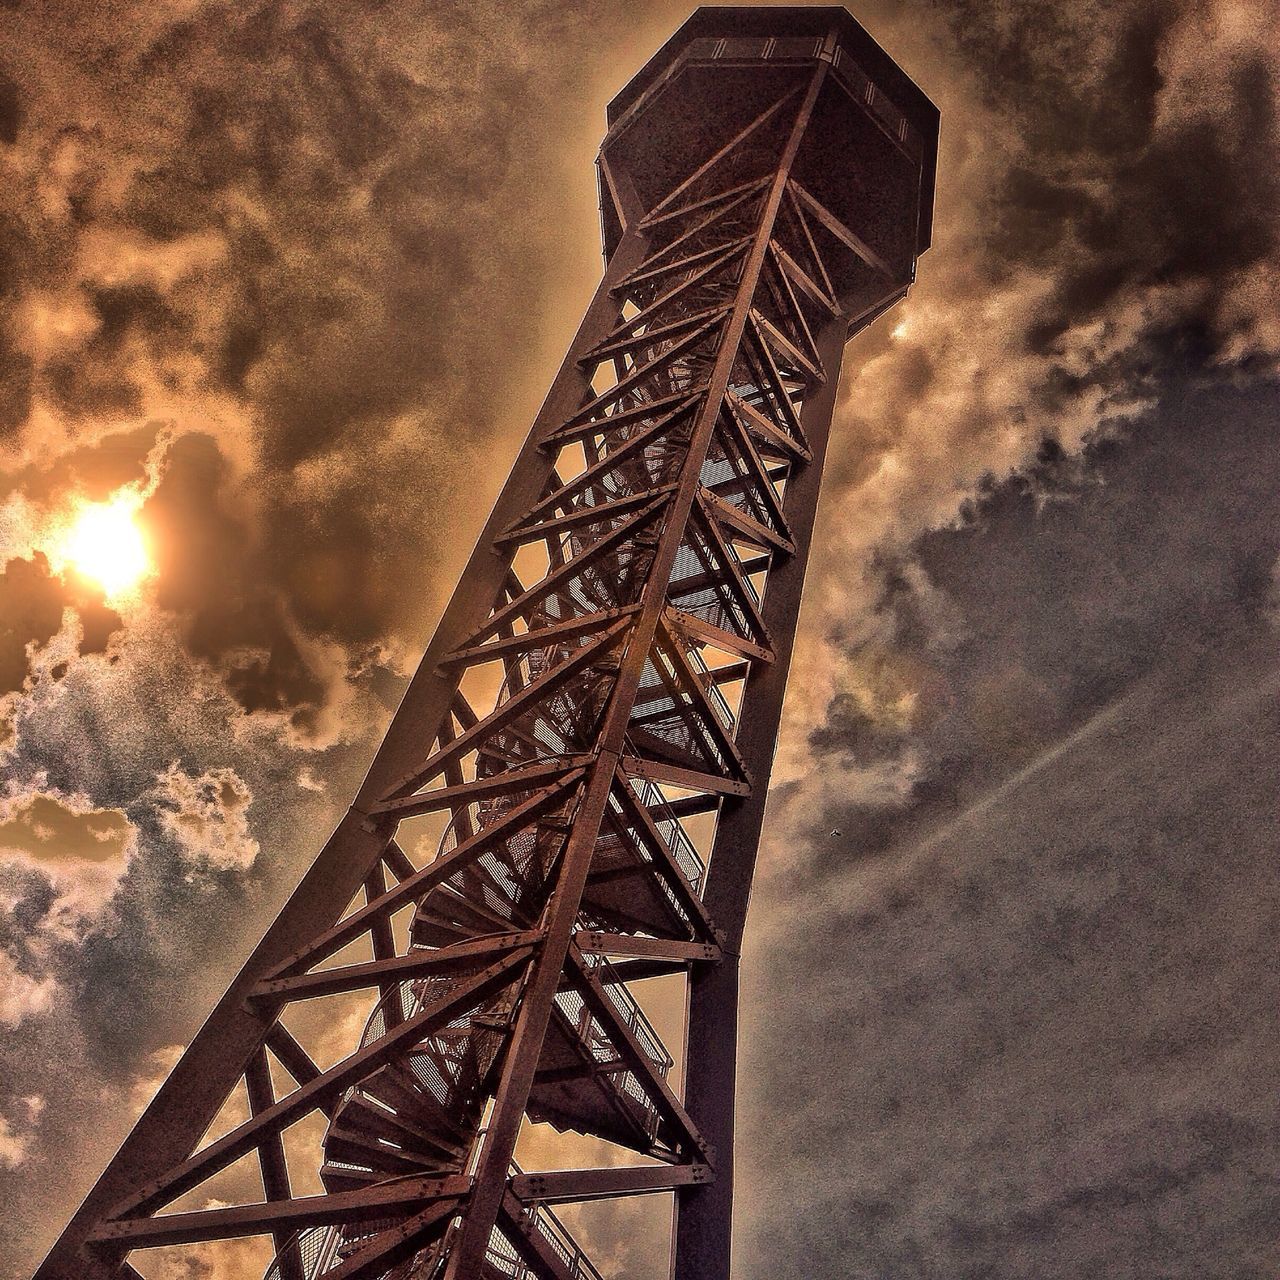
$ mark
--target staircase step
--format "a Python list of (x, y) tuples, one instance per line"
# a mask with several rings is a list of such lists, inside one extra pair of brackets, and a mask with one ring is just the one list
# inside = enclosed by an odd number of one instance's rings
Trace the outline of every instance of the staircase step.
[(384, 1179), (382, 1174), (374, 1172), (347, 1168), (325, 1162), (320, 1168), (320, 1177), (327, 1192), (331, 1193), (360, 1190)]
[(410, 926), (410, 935), (412, 944), (417, 947), (442, 948), (461, 941), (467, 941), (476, 935), (472, 932), (454, 925), (444, 923), (423, 914), (415, 914)]
[(474, 1105), (463, 1108), (441, 1104), (429, 1093), (399, 1064), (395, 1064), (365, 1083), (371, 1093), (388, 1103), (406, 1120), (416, 1125), (434, 1141), (454, 1151), (469, 1146), (476, 1122)]
[(455, 1146), (446, 1142), (406, 1117), (388, 1112), (375, 1103), (357, 1095), (344, 1106), (339, 1127), (342, 1132), (351, 1127), (372, 1139), (387, 1138), (405, 1150), (434, 1163), (442, 1155), (446, 1162), (457, 1151)]
[(383, 1177), (432, 1171), (439, 1166), (425, 1162), (411, 1153), (396, 1150), (365, 1136), (356, 1130), (331, 1128), (324, 1139), (325, 1157), (345, 1164), (362, 1165), (381, 1172)]
[(493, 932), (500, 927), (509, 927), (509, 921), (500, 914), (473, 904), (459, 894), (444, 895), (433, 894), (420, 903), (415, 915), (415, 922), (420, 919), (459, 928), (464, 936), (482, 936)]

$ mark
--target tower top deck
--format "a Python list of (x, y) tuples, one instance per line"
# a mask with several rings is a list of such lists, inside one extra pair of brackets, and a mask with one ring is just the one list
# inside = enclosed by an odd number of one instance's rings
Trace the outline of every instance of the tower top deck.
[[(909, 173), (916, 213), (913, 239), (900, 247), (912, 259), (930, 246), (939, 124), (939, 110), (843, 6), (702, 6), (675, 32), (610, 102), (607, 113), (609, 131), (600, 151), (641, 186), (650, 174), (661, 182), (662, 162), (658, 150), (646, 145), (646, 137), (659, 138), (678, 167), (682, 131), (691, 147), (705, 149), (710, 122), (723, 130), (745, 121), (751, 108), (822, 60), (832, 65), (826, 110), (818, 112), (811, 150), (815, 164), (823, 168), (864, 165), (885, 139), (896, 153), (894, 167)], [(602, 181), (606, 254), (615, 248), (622, 233)], [(876, 186), (884, 187), (887, 174), (876, 173)], [(880, 137), (858, 127), (869, 123)], [(894, 224), (903, 225), (899, 207)], [(822, 138), (824, 113), (828, 137)], [(864, 186), (850, 174), (852, 186)], [(901, 189), (900, 180), (887, 183)]]

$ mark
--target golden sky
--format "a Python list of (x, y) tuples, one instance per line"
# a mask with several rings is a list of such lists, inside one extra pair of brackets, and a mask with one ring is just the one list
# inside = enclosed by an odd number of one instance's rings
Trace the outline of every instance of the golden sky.
[[(1277, 552), (1277, 13), (1268, 0), (873, 0), (854, 13), (943, 111), (936, 233), (910, 298), (848, 351), (753, 921), (741, 1275), (900, 1276), (1143, 1276), (1263, 1274), (1267, 1204), (1257, 1186), (1274, 1123), (1256, 1105), (1275, 1046), (1251, 1012), (1274, 1004), (1276, 893), (1257, 872), (1267, 833), (1266, 747), (1277, 740), (1259, 693), (1273, 688)], [(29, 1272), (346, 805), (600, 273), (593, 160), (607, 101), (689, 12), (673, 2), (329, 4), (317, 0), (41, 2), (0, 8), (0, 1008), (0, 1275)], [(1228, 789), (1251, 822), (1228, 824), (1211, 799)], [(797, 1036), (816, 1051), (797, 1071)]]

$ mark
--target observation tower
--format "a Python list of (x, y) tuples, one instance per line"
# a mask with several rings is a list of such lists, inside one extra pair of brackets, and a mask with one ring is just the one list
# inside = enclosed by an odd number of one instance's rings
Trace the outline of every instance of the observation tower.
[[(606, 269), (575, 338), (355, 802), (38, 1272), (38, 1280), (148, 1275), (147, 1250), (246, 1236), (271, 1238), (270, 1280), (611, 1280), (556, 1207), (630, 1195), (666, 1199), (674, 1280), (725, 1280), (729, 1276), (738, 958), (843, 346), (905, 293), (929, 241), (938, 122), (935, 108), (843, 8), (700, 8), (613, 100), (598, 163)], [(341, 1020), (315, 1012), (361, 1001), (363, 1029), (334, 1061), (319, 1048)], [(580, 1144), (572, 1167), (519, 1167), (547, 1143), (548, 1125)]]

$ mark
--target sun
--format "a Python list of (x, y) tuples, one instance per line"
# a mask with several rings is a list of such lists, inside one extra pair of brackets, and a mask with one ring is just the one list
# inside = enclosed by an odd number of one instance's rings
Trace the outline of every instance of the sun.
[(145, 539), (135, 519), (142, 500), (139, 494), (126, 490), (117, 493), (108, 502), (83, 504), (74, 515), (62, 549), (64, 558), (77, 573), (97, 584), (108, 598), (117, 598), (130, 592), (148, 575), (152, 567)]

